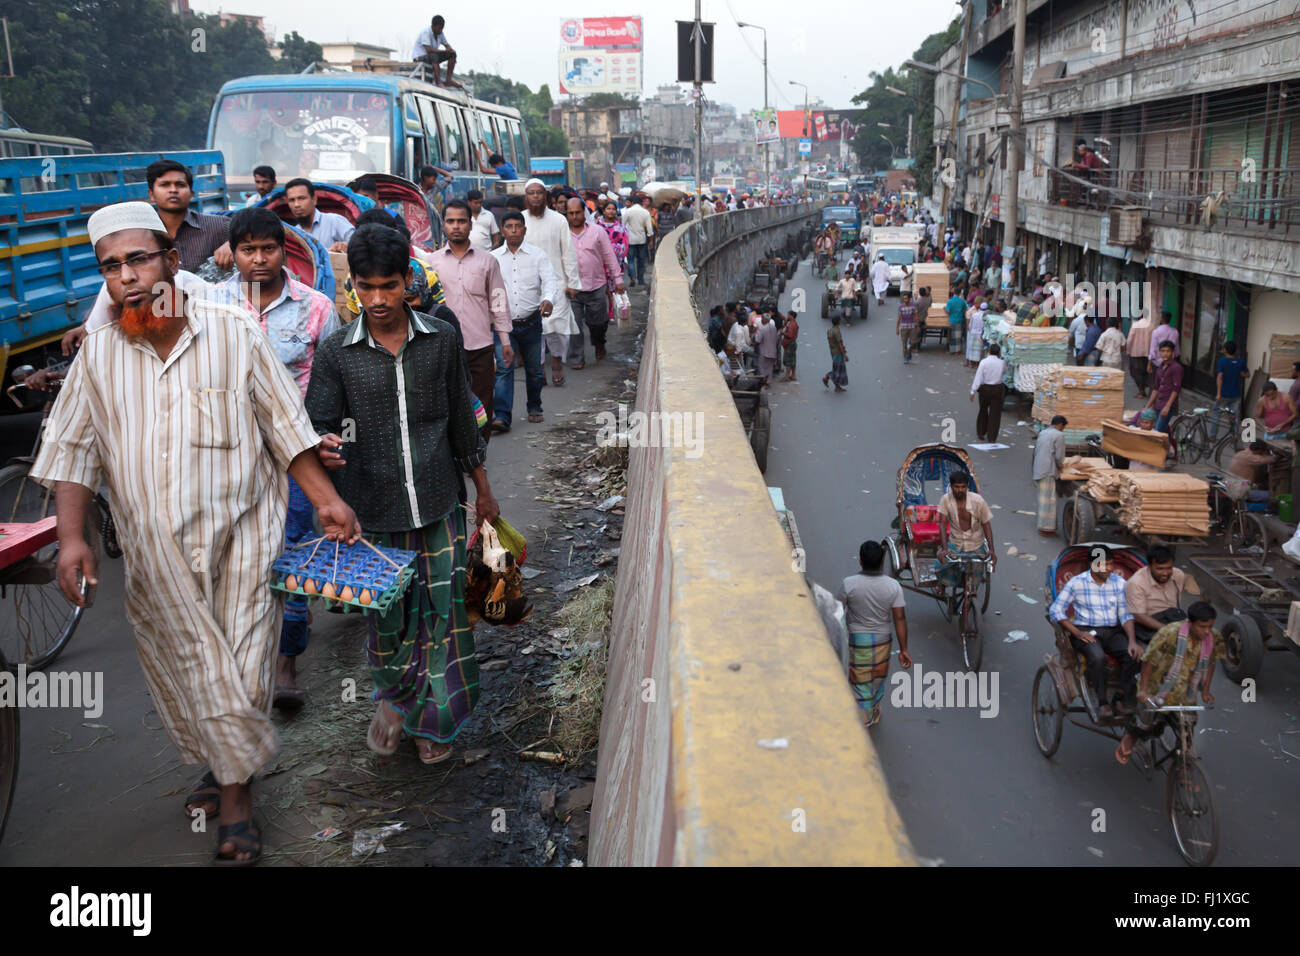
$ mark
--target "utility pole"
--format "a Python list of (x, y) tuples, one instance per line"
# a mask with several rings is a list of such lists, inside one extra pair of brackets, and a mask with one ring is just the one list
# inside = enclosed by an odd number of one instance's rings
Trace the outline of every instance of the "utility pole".
[(911, 160), (912, 157), (912, 148), (913, 124), (914, 114), (909, 113), (908, 120), (908, 124), (906, 144), (906, 157)]
[(1003, 288), (1009, 288), (1011, 269), (1015, 261), (1018, 226), (1018, 195), (1019, 177), (1024, 155), (1021, 144), (1022, 130), (1022, 77), (1024, 65), (1026, 22), (1026, 0), (1015, 0), (1015, 19), (1008, 142), (1008, 167), (1006, 181), (1007, 194), (1000, 205), (1001, 216), (1004, 224), (1003, 256)]
[[(961, 49), (955, 72), (959, 74), (965, 74), (966, 57), (972, 13), (971, 0), (964, 2), (964, 19), (961, 37)], [(955, 154), (958, 149), (957, 135), (958, 127), (958, 113), (963, 80), (957, 79), (955, 83), (950, 112), (950, 137)], [(941, 161), (940, 166), (941, 180), (943, 184), (941, 208), (941, 225), (945, 227), (951, 225), (949, 218), (950, 190), (950, 178)], [(958, 160), (954, 155), (954, 169)], [(946, 154), (946, 148), (941, 151)]]
[(701, 0), (695, 0), (695, 23), (693, 36), (694, 46), (694, 91), (696, 100), (695, 159), (695, 182), (696, 186), (695, 217), (702, 218), (702, 178), (703, 110), (702, 87), (702, 50), (704, 35), (701, 23)]

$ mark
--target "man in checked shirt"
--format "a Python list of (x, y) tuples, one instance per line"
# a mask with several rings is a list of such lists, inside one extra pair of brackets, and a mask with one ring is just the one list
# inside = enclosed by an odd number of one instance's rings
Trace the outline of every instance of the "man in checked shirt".
[[(1088, 679), (1096, 693), (1102, 717), (1111, 717), (1114, 712), (1105, 697), (1106, 655), (1111, 655), (1121, 662), (1121, 685), (1126, 695), (1138, 669), (1143, 652), (1136, 641), (1133, 618), (1127, 607), (1125, 592), (1125, 579), (1111, 569), (1112, 551), (1107, 545), (1090, 546), (1090, 569), (1070, 579), (1050, 607), (1050, 617), (1068, 632), (1073, 649), (1084, 654)], [(1073, 605), (1073, 618), (1069, 616)]]

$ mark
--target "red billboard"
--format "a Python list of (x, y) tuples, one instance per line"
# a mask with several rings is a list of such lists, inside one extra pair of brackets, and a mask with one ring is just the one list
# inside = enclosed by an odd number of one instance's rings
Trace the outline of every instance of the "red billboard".
[(778, 127), (781, 138), (801, 138), (805, 136), (820, 141), (838, 141), (842, 139), (851, 139), (856, 131), (856, 126), (852, 121), (856, 116), (858, 111), (811, 109), (805, 125), (804, 110), (777, 110)]
[(589, 17), (585, 18), (566, 18), (561, 21), (561, 47), (569, 49), (592, 47), (602, 49), (615, 49), (640, 52), (643, 48), (642, 17)]

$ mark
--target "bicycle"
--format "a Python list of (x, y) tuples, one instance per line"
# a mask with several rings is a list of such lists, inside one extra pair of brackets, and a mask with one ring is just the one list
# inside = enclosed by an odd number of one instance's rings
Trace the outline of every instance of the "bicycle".
[[(1191, 866), (1209, 866), (1218, 851), (1219, 827), (1212, 796), (1212, 786), (1205, 772), (1201, 769), (1195, 747), (1195, 713), (1207, 709), (1205, 705), (1161, 705), (1151, 709), (1154, 715), (1164, 715), (1161, 732), (1150, 739), (1150, 751), (1139, 754), (1140, 743), (1134, 749), (1135, 764), (1148, 778), (1154, 769), (1167, 762), (1165, 804), (1179, 854)], [(1164, 742), (1164, 728), (1174, 730), (1173, 746)], [(1162, 746), (1166, 751), (1163, 756), (1159, 755)]]
[[(1204, 457), (1211, 456), (1218, 467), (1225, 467), (1224, 456), (1234, 454), (1244, 447), (1238, 425), (1238, 414), (1234, 411), (1202, 407), (1176, 415), (1170, 424), (1170, 437), (1177, 450), (1177, 461), (1182, 464), (1195, 463)], [(1220, 428), (1226, 422), (1228, 426), (1226, 433), (1219, 437)]]
[[(50, 666), (67, 647), (85, 609), (68, 601), (57, 581), (58, 543), (54, 539), (33, 552), (27, 559), (0, 577), (0, 601), (12, 591), (14, 610), (12, 625), (0, 618), (0, 657), (35, 671)], [(60, 382), (52, 379), (49, 383), (50, 397), (43, 402), (41, 423), (30, 455), (14, 458), (0, 470), (0, 522), (25, 525), (35, 524), (54, 514), (54, 493), (29, 476), (36, 457)], [(109, 557), (120, 558), (122, 554), (108, 502), (101, 492), (93, 498), (96, 513), (87, 539), (94, 548), (98, 542)], [(15, 394), (35, 369), (26, 364), (13, 371), (14, 384), (6, 392), (21, 408), (26, 406)], [(65, 370), (68, 363), (51, 367), (54, 372)]]
[[(1268, 536), (1266, 528), (1257, 511), (1251, 509), (1252, 503), (1245, 497), (1237, 498), (1230, 493), (1224, 475), (1211, 474), (1206, 477), (1210, 487), (1210, 533), (1223, 535), (1228, 553), (1236, 555), (1260, 549), (1258, 553), (1261, 562), (1265, 559), (1267, 552)], [(1261, 503), (1260, 508), (1267, 507)]]
[(946, 620), (958, 619), (958, 628), (962, 646), (963, 660), (968, 670), (977, 672), (982, 661), (983, 647), (983, 638), (980, 626), (980, 617), (987, 612), (990, 597), (992, 572), (989, 558), (969, 555), (963, 555), (949, 563), (961, 565), (962, 571), (960, 583), (951, 587), (948, 593), (942, 597), (939, 603)]

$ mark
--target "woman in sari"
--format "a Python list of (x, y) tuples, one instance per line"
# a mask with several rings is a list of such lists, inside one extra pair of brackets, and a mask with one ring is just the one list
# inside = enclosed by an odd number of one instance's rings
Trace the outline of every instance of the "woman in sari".
[(882, 573), (885, 548), (877, 541), (866, 541), (860, 547), (859, 558), (862, 572), (844, 579), (836, 596), (845, 606), (848, 635), (848, 676), (864, 722), (869, 728), (880, 720), (890, 660), (893, 632), (897, 632), (899, 644), (899, 664), (905, 669), (911, 667), (903, 590), (897, 580)]

